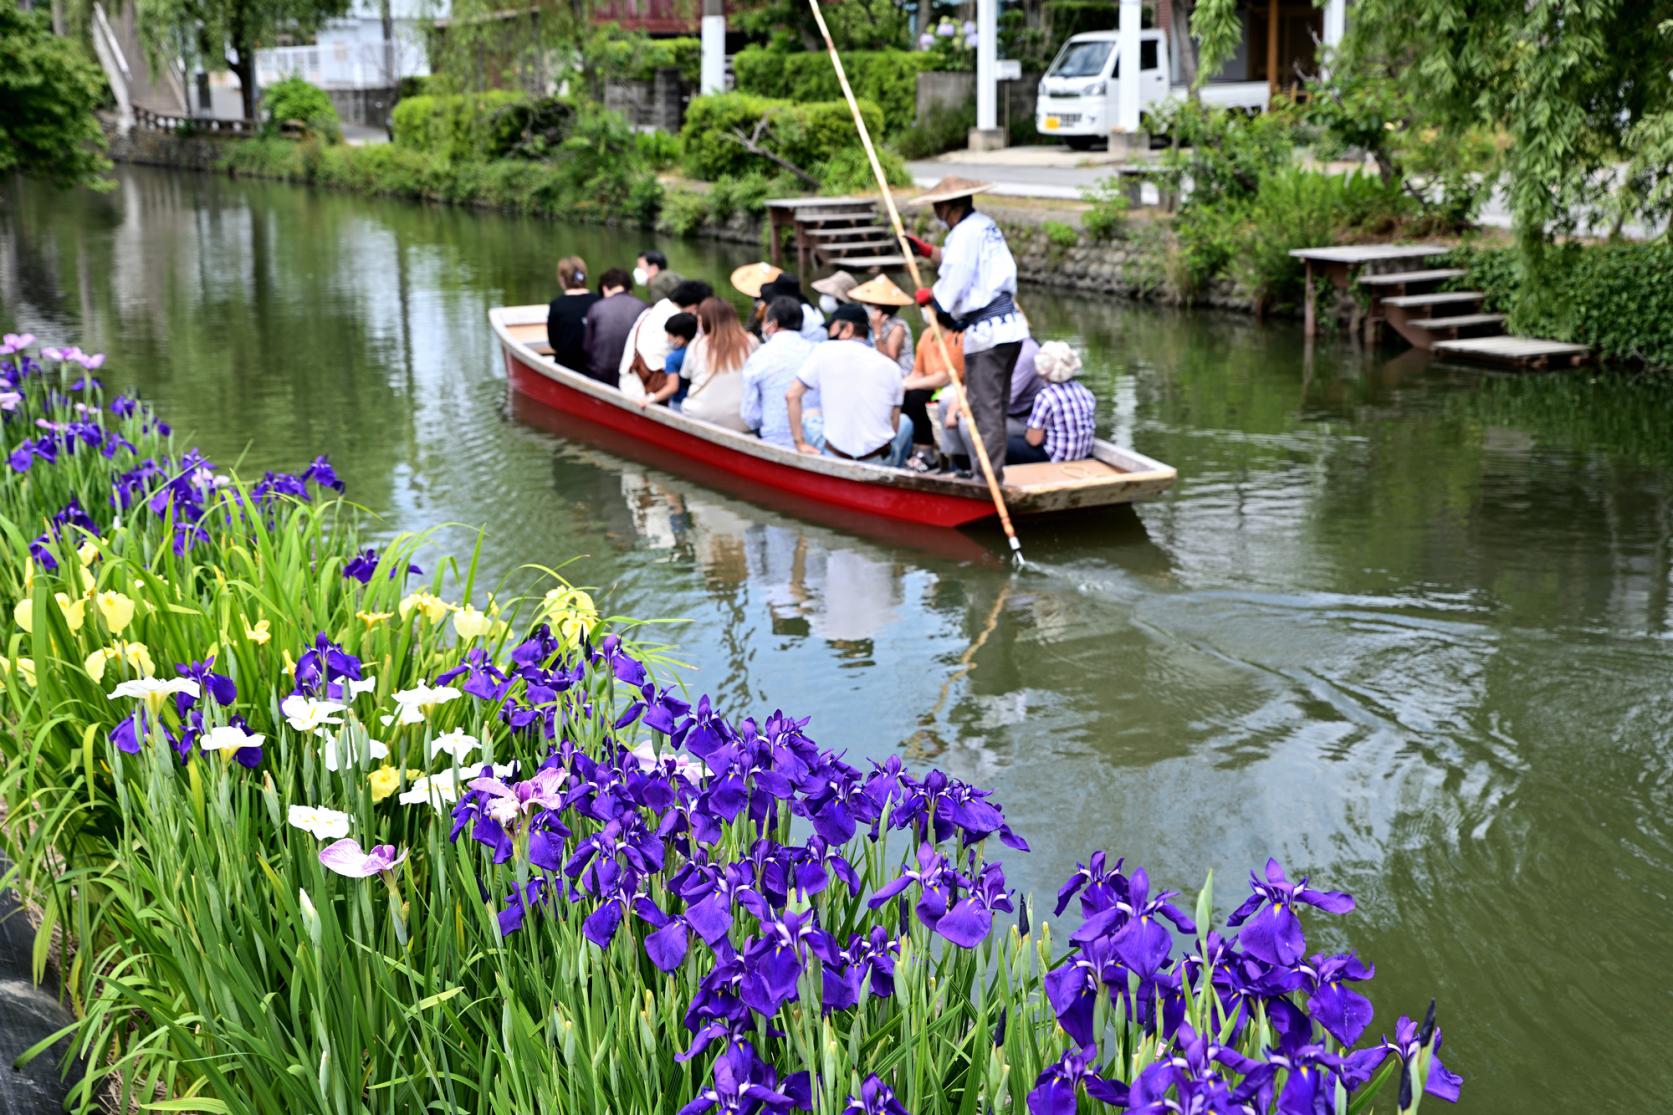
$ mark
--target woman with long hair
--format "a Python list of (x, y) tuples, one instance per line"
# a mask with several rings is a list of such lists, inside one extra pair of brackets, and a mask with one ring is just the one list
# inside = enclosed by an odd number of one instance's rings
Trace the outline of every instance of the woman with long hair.
[(547, 327), (554, 360), (563, 367), (585, 373), (589, 367), (585, 344), (585, 322), (588, 310), (600, 297), (589, 289), (586, 262), (576, 255), (560, 259), (556, 269), (561, 293), (550, 303)]
[(683, 372), (691, 384), (681, 409), (683, 414), (742, 432), (747, 430), (740, 416), (742, 397), (742, 366), (760, 342), (743, 328), (738, 315), (731, 303), (718, 297), (708, 297), (697, 307), (698, 335), (687, 352)]

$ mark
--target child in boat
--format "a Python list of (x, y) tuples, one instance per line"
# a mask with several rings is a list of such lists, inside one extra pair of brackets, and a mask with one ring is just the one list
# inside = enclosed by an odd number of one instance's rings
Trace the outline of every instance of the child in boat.
[(1051, 341), (1041, 345), (1035, 359), (1036, 372), (1043, 383), (1035, 397), (1024, 435), (1008, 437), (1006, 463), (1021, 464), (1049, 461), (1056, 462), (1084, 459), (1092, 455), (1096, 426), (1096, 400), (1090, 390), (1074, 380), (1082, 365), (1078, 354), (1065, 342)]
[(683, 367), (688, 347), (697, 334), (697, 320), (694, 314), (682, 311), (670, 318), (665, 327), (668, 344), (668, 353), (664, 363), (664, 370), (671, 378), (674, 389), (667, 402), (671, 409), (678, 410), (689, 389), (689, 381), (683, 377)]

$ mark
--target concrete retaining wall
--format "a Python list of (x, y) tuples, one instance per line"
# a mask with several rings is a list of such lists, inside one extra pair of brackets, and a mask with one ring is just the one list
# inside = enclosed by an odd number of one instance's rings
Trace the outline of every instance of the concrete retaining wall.
[(603, 83), (602, 98), (605, 107), (623, 114), (637, 128), (652, 128), (670, 133), (677, 133), (683, 125), (685, 108), (693, 93), (693, 87), (682, 78), (677, 68), (664, 68), (657, 71), (654, 79), (612, 79)]
[[(976, 97), (975, 76), (974, 72), (955, 72), (932, 71), (919, 73), (916, 78), (916, 111), (919, 119), (925, 118), (932, 109), (939, 107), (954, 108), (964, 105), (974, 106)], [(999, 126), (1006, 127), (1009, 120), (1033, 121), (1035, 111), (1040, 73), (1025, 73), (1019, 80), (1000, 82)]]

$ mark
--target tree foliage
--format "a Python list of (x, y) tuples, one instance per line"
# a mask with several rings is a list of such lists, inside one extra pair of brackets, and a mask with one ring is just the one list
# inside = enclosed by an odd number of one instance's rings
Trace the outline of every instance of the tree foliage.
[(1196, 73), (1193, 82), (1193, 90), (1216, 75), (1235, 54), (1242, 38), (1243, 28), (1236, 0), (1198, 0), (1190, 12), (1189, 23), (1191, 34), (1197, 45)]
[(281, 33), (302, 37), (310, 35), (326, 20), (346, 13), (349, 0), (135, 0), (142, 43), (154, 69), (160, 69), (177, 58), (210, 72), (229, 69), (240, 79), (245, 118), (258, 118), (258, 93), (255, 76), (256, 51), (262, 47), (275, 45)]
[[(1403, 76), (1420, 110), (1454, 133), (1481, 126), (1504, 135), (1508, 198), (1519, 232), (1528, 243), (1628, 216), (1646, 206), (1666, 208), (1670, 202), (1666, 154), (1673, 149), (1673, 75), (1669, 71), (1667, 23), (1673, 20), (1673, 0), (1363, 0), (1354, 6), (1349, 37), (1372, 43), (1377, 52), (1409, 62)], [(1627, 190), (1621, 191), (1620, 165), (1633, 161)]]
[(104, 155), (105, 138), (94, 111), (105, 95), (104, 76), (77, 42), (53, 35), (46, 12), (24, 12), (12, 4), (0, 3), (0, 124), (0, 175), (18, 170), (68, 186), (109, 184), (101, 177), (110, 164)]

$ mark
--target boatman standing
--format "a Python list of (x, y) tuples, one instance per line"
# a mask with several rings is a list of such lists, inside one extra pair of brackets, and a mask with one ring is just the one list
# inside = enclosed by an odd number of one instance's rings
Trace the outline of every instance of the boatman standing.
[[(940, 249), (919, 238), (907, 236), (914, 253), (935, 263), (939, 274), (932, 288), (920, 288), (914, 297), (920, 307), (938, 307), (953, 318), (963, 335), (965, 382), (970, 408), (996, 479), (1002, 478), (1007, 440), (1006, 420), (1012, 374), (1030, 327), (1014, 300), (1017, 287), (1017, 267), (1003, 234), (992, 218), (974, 209), (973, 197), (991, 188), (988, 184), (950, 175), (910, 202), (912, 206), (929, 206), (949, 230)], [(935, 342), (927, 336), (919, 344), (933, 346)]]

